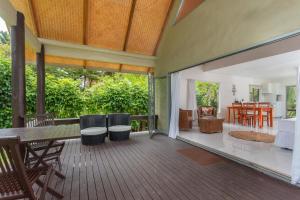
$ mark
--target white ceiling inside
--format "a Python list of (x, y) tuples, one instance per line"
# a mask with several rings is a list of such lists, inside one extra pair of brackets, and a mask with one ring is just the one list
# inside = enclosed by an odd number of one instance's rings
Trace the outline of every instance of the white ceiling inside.
[(295, 79), (297, 75), (297, 67), (300, 66), (300, 50), (286, 53), (274, 56), (264, 58), (251, 61), (230, 66), (224, 67), (219, 69), (211, 70), (210, 72), (227, 75), (234, 75), (238, 76), (249, 77), (266, 80), (274, 80), (291, 78)]

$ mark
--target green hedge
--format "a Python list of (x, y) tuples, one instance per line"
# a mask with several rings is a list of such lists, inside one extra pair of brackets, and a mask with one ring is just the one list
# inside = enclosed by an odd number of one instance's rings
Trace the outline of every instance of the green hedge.
[[(66, 75), (62, 76), (54, 71), (52, 70), (47, 70), (46, 77), (46, 111), (49, 112), (55, 113), (56, 117), (60, 118), (77, 117), (83, 114), (105, 113), (118, 112), (127, 112), (133, 114), (146, 114), (147, 112), (148, 99), (147, 84), (147, 77), (141, 75), (115, 74), (102, 75), (91, 87), (83, 90), (79, 87), (81, 82), (79, 77), (68, 78)], [(11, 103), (11, 64), (9, 59), (2, 58), (0, 53), (0, 86), (0, 127), (11, 127), (12, 116)], [(26, 90), (27, 112), (28, 114), (35, 113), (36, 93), (36, 70), (34, 66), (28, 65), (26, 68)], [(61, 69), (60, 73), (65, 70)]]

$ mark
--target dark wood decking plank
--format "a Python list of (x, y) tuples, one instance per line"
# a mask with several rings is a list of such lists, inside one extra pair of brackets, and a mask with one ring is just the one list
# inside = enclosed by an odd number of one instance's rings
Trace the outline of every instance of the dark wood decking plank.
[(123, 195), (126, 200), (133, 200), (134, 198), (130, 190), (129, 189), (128, 184), (127, 186), (126, 182), (123, 177), (120, 173), (118, 168), (117, 167), (115, 163), (112, 159), (110, 153), (109, 155), (109, 151), (104, 151), (105, 156), (113, 172), (121, 190)]
[(93, 160), (93, 164), (92, 169), (95, 182), (95, 186), (96, 190), (97, 199), (102, 200), (103, 198), (103, 200), (107, 199), (106, 196), (103, 183), (102, 178), (100, 174), (97, 160), (97, 154), (98, 148), (96, 146), (92, 146), (91, 149), (91, 159)]
[[(236, 171), (232, 171), (232, 173), (228, 173), (231, 171), (225, 170), (213, 170), (215, 171), (211, 171), (211, 173), (216, 174), (222, 177), (227, 180), (229, 180), (225, 183), (224, 184), (224, 188), (228, 189), (232, 194), (236, 194), (238, 191), (238, 195), (243, 194), (243, 198), (246, 199), (246, 198), (253, 199), (255, 195), (255, 197), (261, 199), (262, 197), (267, 195), (266, 199), (271, 198), (281, 199), (279, 197), (279, 196), (274, 195), (274, 192), (269, 192), (271, 193), (266, 192), (263, 188), (265, 187), (257, 188), (257, 182), (249, 182), (249, 179), (253, 181), (253, 177), (248, 177), (248, 179), (241, 178), (239, 177), (245, 173), (237, 174)], [(249, 170), (255, 173), (257, 173), (255, 177), (257, 177), (257, 174), (264, 176), (266, 176), (253, 170), (235, 163), (228, 161), (232, 165), (238, 165), (239, 169), (243, 169)], [(206, 169), (207, 171), (211, 170), (215, 167), (211, 166)], [(181, 162), (185, 164), (186, 164), (186, 158), (184, 158)], [(239, 186), (243, 184), (247, 185), (246, 186), (242, 188)], [(167, 152), (171, 149), (166, 149), (166, 150), (162, 152)], [(261, 195), (260, 192), (262, 189), (263, 193)], [(244, 193), (240, 193), (241, 189), (243, 192)], [(170, 157), (169, 153), (168, 155), (167, 153), (168, 157)], [(228, 171), (225, 174), (224, 171)], [(240, 182), (237, 185), (236, 182)], [(253, 190), (249, 190), (250, 187)], [(162, 154), (158, 152), (157, 154)], [(229, 167), (232, 168), (232, 166)], [(252, 187), (255, 186), (254, 188)]]
[(80, 171), (79, 164), (81, 155), (81, 151), (82, 145), (76, 145), (76, 147), (74, 151), (74, 155), (73, 170), (72, 179), (70, 199), (73, 200), (81, 199), (80, 198)]
[[(124, 150), (120, 151), (122, 157), (127, 157), (129, 163), (134, 164), (136, 164), (130, 167), (135, 168), (136, 168), (137, 172), (135, 172), (141, 174), (146, 177), (143, 179), (148, 180), (149, 180), (148, 185), (154, 189), (154, 192), (153, 190), (151, 191), (156, 193), (164, 199), (189, 199), (185, 197), (187, 196), (177, 193), (176, 189), (172, 189), (173, 185), (168, 184), (164, 184), (165, 180), (164, 181), (165, 176), (160, 173), (160, 170), (153, 170), (152, 164), (145, 166), (151, 166), (146, 169), (140, 161), (136, 156), (135, 153), (131, 152), (129, 149), (136, 144), (131, 144), (129, 148), (127, 143), (123, 142), (123, 144), (118, 144), (118, 146), (125, 148)], [(125, 155), (121, 152), (126, 152), (126, 154)]]
[[(66, 171), (67, 165), (65, 165), (65, 161), (67, 157), (66, 154), (69, 154), (70, 145), (71, 146), (69, 141), (65, 141), (65, 145), (63, 150), (61, 154), (61, 163), (62, 167), (61, 170), (62, 174), (66, 174)], [(49, 185), (57, 191), (62, 193), (61, 188), (59, 191), (58, 185), (62, 185), (63, 184), (65, 180), (64, 179), (60, 179), (55, 176), (54, 176), (51, 184)], [(47, 194), (45, 197), (45, 199), (55, 199), (55, 197), (54, 197), (48, 193)], [(59, 166), (57, 165), (55, 166), (56, 170), (59, 170)]]
[(96, 186), (96, 184), (93, 173), (93, 167), (95, 164), (92, 158), (92, 147), (89, 146), (87, 150), (86, 160), (86, 164), (87, 182), (87, 191), (89, 199), (90, 200), (96, 200), (98, 199), (96, 190), (97, 191), (96, 187), (100, 187), (98, 186)]
[(111, 185), (113, 191), (116, 198), (116, 200), (124, 200), (124, 197), (121, 191), (120, 187), (112, 170), (111, 167), (108, 162), (106, 155), (105, 156), (105, 151), (107, 151), (107, 149), (102, 145), (100, 145), (98, 149), (100, 153), (102, 161), (104, 165), (104, 167), (106, 171), (108, 179)]
[[(70, 140), (66, 142), (66, 146), (62, 153), (62, 173), (66, 175), (66, 180), (56, 180), (52, 183), (58, 191), (62, 191), (66, 199), (88, 199), (92, 200), (99, 199), (113, 200), (117, 198), (126, 200), (151, 199), (169, 199), (192, 200), (196, 199), (213, 200), (229, 199), (262, 200), (290, 200), (299, 199), (300, 193), (300, 189), (280, 181), (267, 176), (254, 170), (230, 161), (221, 162), (208, 165), (201, 165), (190, 158), (177, 152), (178, 149), (187, 148), (197, 148), (180, 141), (170, 139), (164, 136), (155, 136), (152, 140), (145, 136), (137, 136), (133, 135), (129, 141), (117, 142), (113, 142), (107, 141), (107, 143), (95, 146), (82, 146), (80, 140)], [(46, 195), (47, 199), (54, 199), (52, 196)]]
[[(196, 189), (197, 185), (192, 183), (194, 177), (187, 178), (183, 179), (180, 177), (182, 170), (181, 168), (177, 168), (177, 167), (178, 166), (174, 165), (170, 168), (166, 165), (164, 164), (166, 163), (168, 159), (167, 158), (162, 160), (158, 157), (157, 156), (153, 156), (152, 153), (140, 151), (142, 150), (138, 148), (141, 145), (135, 145), (137, 146), (132, 145), (132, 150), (136, 152), (138, 156), (138, 152), (143, 152), (146, 156), (142, 157), (138, 157), (137, 160), (144, 162), (139, 165), (150, 165), (154, 166), (152, 167), (154, 171), (158, 171), (160, 172), (159, 176), (163, 179), (168, 179), (173, 185), (172, 187), (184, 194), (185, 194), (187, 200), (188, 199), (196, 199), (200, 198), (211, 199), (216, 199), (216, 197), (212, 197), (209, 193), (211, 192), (209, 190), (205, 193), (201, 193), (202, 190), (197, 191)], [(174, 174), (179, 174), (175, 177), (174, 178)], [(203, 183), (198, 186), (202, 187)], [(177, 185), (181, 185), (178, 188)], [(209, 188), (204, 188), (207, 189)]]
[[(148, 176), (147, 175), (142, 169), (142, 166), (141, 166), (136, 163), (132, 162), (132, 161), (130, 158), (133, 154), (129, 152), (125, 155), (124, 156), (123, 151), (126, 151), (126, 147), (123, 147), (121, 143), (117, 143), (113, 144), (118, 146), (111, 147), (116, 149), (116, 153), (118, 153), (120, 157), (122, 157), (126, 158), (126, 163), (129, 168), (129, 169), (133, 169), (133, 173), (136, 174), (137, 177), (140, 183), (140, 184), (144, 186), (144, 188), (147, 188), (147, 192), (152, 199), (164, 199), (161, 197), (165, 195), (160, 191), (156, 185), (155, 180)], [(154, 189), (156, 188), (159, 190), (158, 191)]]
[(124, 167), (125, 167), (126, 171), (132, 179), (133, 183), (135, 185), (136, 191), (137, 189), (144, 200), (148, 200), (152, 199), (148, 191), (146, 186), (139, 181), (141, 181), (140, 176), (135, 170), (135, 168), (131, 167), (126, 158), (119, 155), (118, 151), (113, 145), (112, 147), (113, 142), (111, 143), (110, 144), (112, 152), (111, 150), (111, 152), (115, 157), (117, 161), (120, 161), (120, 165)]
[(78, 188), (80, 192), (80, 200), (88, 200), (89, 198), (88, 188), (87, 177), (87, 167), (86, 158), (89, 154), (88, 147), (89, 146), (81, 145), (80, 155), (80, 160), (78, 165), (79, 171), (79, 180), (80, 180), (79, 184), (79, 188)]
[(116, 198), (112, 188), (111, 184), (109, 180), (108, 175), (103, 163), (104, 163), (103, 160), (99, 147), (97, 145), (96, 149), (96, 153), (97, 163), (101, 178), (103, 182), (104, 189), (106, 196), (107, 199), (110, 200), (115, 200)]
[(110, 151), (108, 151), (110, 156), (110, 157), (115, 164), (117, 166), (118, 170), (122, 176), (135, 200), (142, 199), (143, 199), (142, 195), (141, 195), (139, 187), (141, 186), (137, 184), (135, 186), (135, 183), (137, 183), (136, 177), (134, 176), (133, 175), (127, 167), (127, 165), (122, 163), (118, 157), (116, 157), (116, 156), (112, 150)]
[[(223, 176), (219, 176), (216, 172), (211, 170), (211, 169), (213, 165), (210, 167), (202, 167), (196, 163), (189, 163), (192, 161), (180, 155), (173, 154), (177, 151), (176, 150), (169, 152), (168, 153), (169, 149), (164, 149), (164, 153), (156, 152), (157, 157), (158, 156), (163, 156), (163, 159), (170, 158), (172, 158), (168, 161), (172, 162), (168, 165), (177, 165), (181, 163), (185, 165), (185, 169), (187, 169), (186, 173), (188, 173), (193, 177), (196, 175), (198, 175), (207, 182), (209, 183), (210, 189), (216, 189), (218, 190), (214, 192), (220, 193), (221, 191), (222, 196), (226, 195), (227, 193), (228, 198), (235, 199), (240, 199), (240, 198), (252, 200), (254, 198), (253, 195), (249, 194), (245, 191), (242, 196), (240, 194), (236, 184), (231, 185), (231, 179), (227, 179), (224, 175), (226, 175), (229, 173), (223, 174)], [(191, 164), (196, 165), (194, 166), (204, 168), (200, 171), (195, 168), (196, 167), (191, 166)], [(153, 151), (156, 151), (156, 148), (154, 148)], [(183, 161), (179, 159), (184, 159), (184, 161)], [(196, 181), (198, 180), (194, 180), (192, 181)], [(200, 183), (196, 184), (197, 185)]]
[(73, 169), (74, 157), (73, 152), (75, 149), (77, 145), (77, 142), (74, 140), (70, 140), (68, 141), (69, 145), (69, 154), (66, 153), (65, 155), (66, 159), (64, 159), (63, 167), (63, 171), (65, 175), (66, 178), (65, 179), (62, 183), (59, 183), (56, 187), (57, 190), (62, 192), (64, 196), (64, 199), (70, 199), (71, 193), (71, 188), (73, 177)]

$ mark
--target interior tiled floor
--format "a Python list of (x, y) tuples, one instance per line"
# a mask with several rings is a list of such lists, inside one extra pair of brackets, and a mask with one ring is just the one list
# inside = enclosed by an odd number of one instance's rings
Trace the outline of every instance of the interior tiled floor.
[(247, 141), (238, 139), (231, 137), (228, 133), (233, 130), (247, 130), (251, 129), (253, 130), (270, 134), (276, 134), (276, 121), (275, 119), (274, 128), (263, 127), (262, 129), (246, 127), (243, 126), (224, 123), (224, 129), (223, 133), (210, 134), (206, 134), (200, 133), (198, 127), (194, 126), (193, 130), (186, 132), (180, 132), (178, 139), (184, 140), (184, 141), (200, 147), (205, 148), (216, 153), (220, 154), (240, 162), (269, 174), (276, 176), (283, 179), (290, 179), (291, 171), (292, 151), (284, 149), (277, 147), (273, 144), (259, 142)]

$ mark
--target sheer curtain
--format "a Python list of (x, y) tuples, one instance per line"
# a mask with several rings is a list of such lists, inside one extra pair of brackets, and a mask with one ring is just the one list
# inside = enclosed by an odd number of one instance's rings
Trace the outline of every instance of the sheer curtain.
[(194, 121), (197, 117), (197, 112), (196, 114), (197, 108), (196, 91), (195, 84), (195, 80), (190, 79), (188, 80), (187, 81), (187, 108), (188, 110), (192, 110), (193, 115), (193, 119)]
[(169, 133), (169, 137), (175, 139), (179, 132), (179, 117), (180, 91), (180, 72), (176, 72), (171, 74), (171, 113), (170, 120)]
[(298, 67), (297, 89), (297, 95), (296, 114), (295, 135), (293, 151), (292, 168), (292, 174), (291, 172), (292, 179), (292, 183), (295, 184), (300, 184), (300, 67)]

